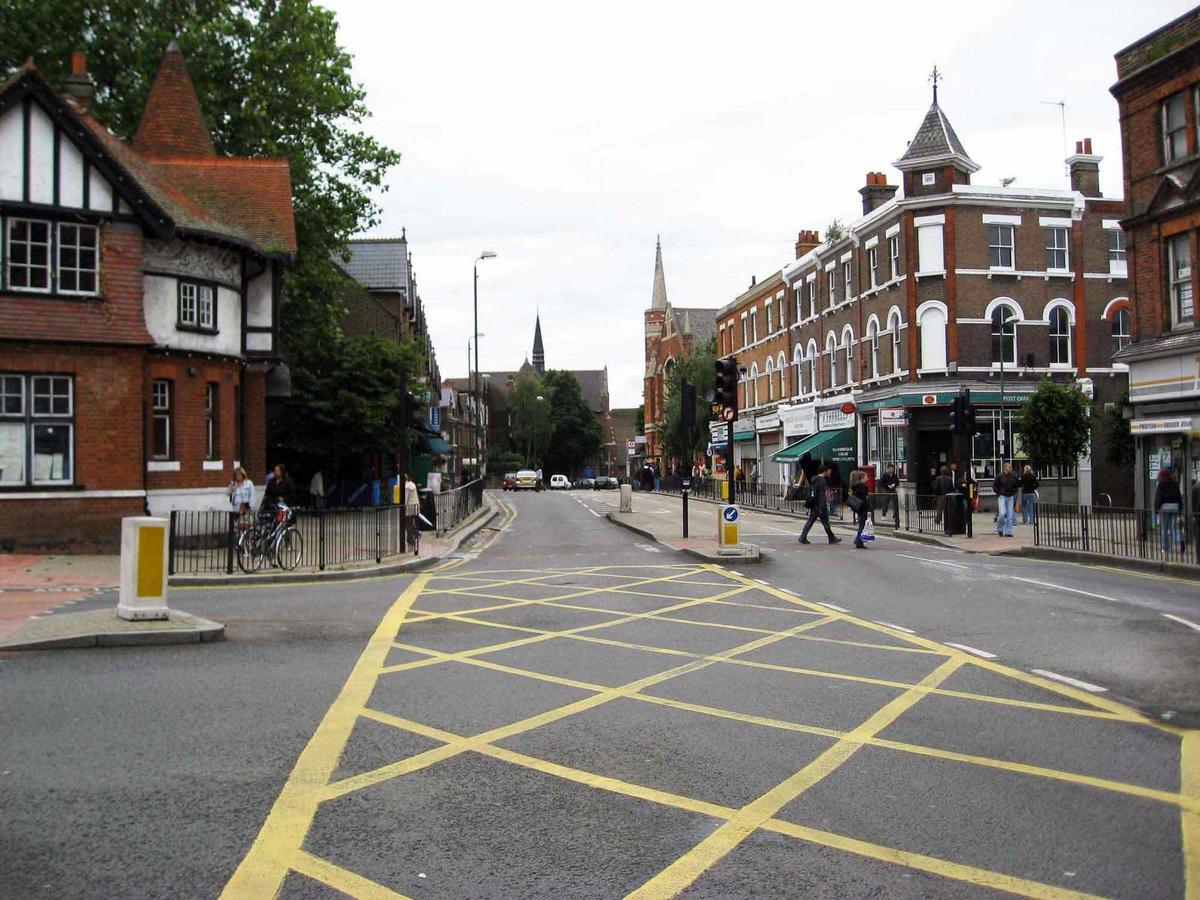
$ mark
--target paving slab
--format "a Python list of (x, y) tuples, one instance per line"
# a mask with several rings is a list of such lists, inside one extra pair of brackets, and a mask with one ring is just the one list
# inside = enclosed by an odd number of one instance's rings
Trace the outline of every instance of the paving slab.
[(210, 642), (224, 637), (225, 625), (183, 611), (171, 610), (169, 620), (128, 621), (118, 617), (114, 608), (34, 617), (0, 642), (0, 651), (151, 645)]

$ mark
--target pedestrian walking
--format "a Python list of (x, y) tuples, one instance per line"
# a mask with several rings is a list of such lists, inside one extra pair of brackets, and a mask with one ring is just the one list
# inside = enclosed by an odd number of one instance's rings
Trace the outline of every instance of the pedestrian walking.
[(994, 479), (993, 488), (998, 500), (998, 511), (996, 527), (998, 534), (1005, 537), (1012, 537), (1012, 529), (1015, 523), (1015, 513), (1014, 509), (1020, 485), (1020, 480), (1014, 472), (1012, 464), (1006, 462), (1003, 467), (1003, 471)]
[(1023, 524), (1034, 524), (1036, 520), (1036, 511), (1039, 497), (1038, 490), (1040, 483), (1031, 465), (1026, 464), (1022, 470), (1020, 490), (1020, 508)]
[(750, 482), (752, 491), (756, 491), (759, 478), (759, 472), (757, 462), (753, 461), (750, 467)]
[(233, 478), (228, 486), (232, 511), (240, 516), (244, 516), (253, 512), (254, 504), (254, 486), (244, 467), (238, 466), (234, 468)]
[(1164, 467), (1159, 472), (1154, 495), (1154, 510), (1158, 515), (1162, 550), (1164, 554), (1170, 553), (1175, 536), (1179, 515), (1182, 509), (1183, 497), (1172, 468)]
[(838, 467), (832, 461), (826, 460), (824, 464), (827, 469), (827, 483), (829, 514), (832, 518), (838, 515), (838, 506), (842, 497), (841, 491), (843, 486)]
[(403, 497), (406, 532), (410, 537), (414, 555), (418, 552), (415, 534), (418, 528), (417, 519), (420, 514), (420, 499), (418, 490), (410, 474), (406, 473), (404, 477), (404, 488)]
[(825, 531), (830, 544), (840, 543), (840, 539), (833, 534), (829, 521), (827, 483), (830, 467), (828, 463), (822, 463), (819, 471), (811, 486), (810, 498), (806, 501), (806, 506), (809, 510), (808, 518), (798, 539), (799, 544), (809, 544), (808, 534), (815, 522), (819, 520)]
[(849, 484), (849, 495), (847, 501), (857, 520), (857, 529), (854, 542), (856, 549), (864, 549), (866, 545), (863, 539), (863, 533), (868, 521), (870, 512), (870, 499), (868, 487), (866, 481), (866, 473), (860, 469), (855, 469), (850, 473)]
[(894, 516), (898, 516), (898, 488), (899, 480), (896, 474), (894, 464), (888, 464), (884, 474), (880, 480), (882, 499), (882, 511), (885, 515), (892, 509)]

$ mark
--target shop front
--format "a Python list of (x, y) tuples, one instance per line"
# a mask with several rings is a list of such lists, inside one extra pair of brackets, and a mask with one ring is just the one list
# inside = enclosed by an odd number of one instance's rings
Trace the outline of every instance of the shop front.
[(1135, 419), (1130, 422), (1130, 430), (1136, 441), (1136, 468), (1138, 480), (1136, 487), (1139, 508), (1153, 509), (1155, 487), (1161, 471), (1169, 468), (1178, 482), (1184, 499), (1184, 511), (1190, 515), (1198, 512), (1193, 499), (1193, 489), (1200, 484), (1200, 416), (1177, 415), (1164, 417)]
[[(1200, 481), (1200, 340), (1194, 332), (1173, 337), (1175, 352), (1165, 353), (1157, 346), (1124, 355), (1130, 367), (1130, 399), (1133, 409), (1133, 417), (1129, 424), (1136, 448), (1135, 505), (1140, 509), (1153, 509), (1155, 485), (1161, 471), (1169, 467), (1179, 483), (1187, 512), (1194, 514), (1200, 511), (1194, 505), (1192, 490)], [(1177, 349), (1184, 343), (1187, 351), (1180, 353)]]
[(758, 463), (758, 458), (756, 446), (756, 434), (754, 426), (754, 420), (749, 418), (740, 418), (733, 423), (733, 434), (735, 462), (735, 467), (739, 467), (747, 476), (751, 466)]
[(780, 476), (787, 474), (778, 467), (770, 466), (767, 462), (775, 452), (781, 449), (782, 433), (782, 422), (780, 413), (776, 411), (758, 416), (755, 420), (756, 458), (760, 461), (758, 471), (759, 481), (774, 483), (784, 483)]
[(842, 484), (846, 483), (850, 472), (857, 463), (857, 439), (855, 425), (855, 414), (844, 412), (841, 406), (820, 410), (812, 403), (781, 410), (782, 430), (791, 439), (812, 428), (809, 433), (788, 442), (786, 446), (771, 457), (771, 461), (785, 468), (789, 480), (793, 480), (798, 473), (801, 461), (806, 455), (815, 462), (830, 461), (836, 466)]

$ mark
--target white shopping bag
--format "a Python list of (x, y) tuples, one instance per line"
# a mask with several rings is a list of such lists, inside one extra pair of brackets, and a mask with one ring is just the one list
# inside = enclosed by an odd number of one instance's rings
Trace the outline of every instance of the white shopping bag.
[(869, 517), (865, 523), (862, 533), (861, 538), (864, 541), (871, 541), (875, 540), (874, 526), (872, 521)]

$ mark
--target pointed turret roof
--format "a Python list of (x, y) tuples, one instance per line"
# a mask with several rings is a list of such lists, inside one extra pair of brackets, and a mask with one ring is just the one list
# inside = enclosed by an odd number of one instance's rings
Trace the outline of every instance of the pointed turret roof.
[(178, 43), (172, 39), (164, 55), (141, 117), (133, 143), (133, 149), (148, 158), (215, 157), (216, 153), (210, 132), (202, 114), (195, 89)]
[(907, 150), (893, 165), (904, 171), (922, 167), (937, 163), (954, 163), (968, 172), (978, 171), (980, 167), (971, 159), (937, 101), (935, 85), (934, 100), (915, 136), (909, 144)]
[(540, 377), (544, 376), (545, 372), (545, 357), (541, 330), (540, 325), (540, 312), (535, 319), (535, 332), (533, 344), (532, 359), (534, 367)]
[(653, 284), (651, 309), (667, 309), (667, 296), (663, 266), (661, 242), (660, 236), (656, 241), (656, 257)]

